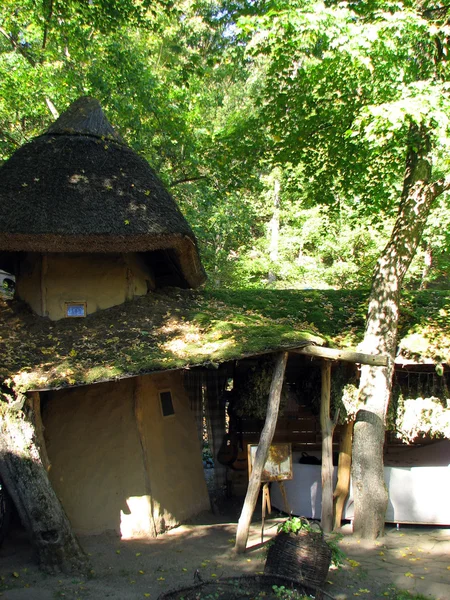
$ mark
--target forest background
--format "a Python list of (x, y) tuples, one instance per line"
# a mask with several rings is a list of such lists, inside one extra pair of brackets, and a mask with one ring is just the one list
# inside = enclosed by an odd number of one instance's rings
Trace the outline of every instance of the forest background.
[[(445, 171), (448, 160), (448, 93), (445, 75), (447, 31), (446, 8), (425, 2), (373, 2), (357, 3), (245, 0), (106, 1), (4, 0), (0, 15), (0, 160), (7, 159), (15, 149), (45, 129), (79, 95), (94, 95), (125, 140), (155, 168), (180, 204), (196, 234), (211, 287), (342, 288), (369, 287), (376, 259), (390, 237), (402, 188), (410, 123), (427, 117), (436, 132), (436, 168)], [(449, 287), (450, 206), (444, 194), (432, 209), (415, 258), (404, 282), (409, 288)], [(435, 68), (437, 42), (444, 57), (438, 79)]]

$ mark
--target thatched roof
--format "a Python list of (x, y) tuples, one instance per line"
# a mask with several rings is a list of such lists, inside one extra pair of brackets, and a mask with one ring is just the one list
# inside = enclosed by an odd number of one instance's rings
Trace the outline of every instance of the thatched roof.
[[(355, 347), (363, 337), (368, 291), (307, 290), (263, 290), (203, 292), (173, 289), (164, 293), (153, 293), (126, 304), (92, 314), (83, 319), (66, 319), (55, 322), (35, 316), (22, 302), (0, 300), (0, 380), (10, 378), (21, 389), (46, 389), (97, 382), (163, 370), (186, 368), (231, 360), (300, 346), (312, 341), (320, 345), (326, 343), (342, 348)], [(450, 367), (450, 292), (429, 292), (403, 295), (399, 335), (399, 362), (413, 361), (417, 363), (447, 363)]]
[(91, 98), (80, 98), (45, 133), (19, 149), (0, 169), (0, 251), (63, 252), (146, 252), (171, 249), (187, 284), (195, 288), (205, 280), (205, 274), (200, 261), (195, 236), (173, 199), (146, 161), (124, 144), (107, 120), (98, 102)]

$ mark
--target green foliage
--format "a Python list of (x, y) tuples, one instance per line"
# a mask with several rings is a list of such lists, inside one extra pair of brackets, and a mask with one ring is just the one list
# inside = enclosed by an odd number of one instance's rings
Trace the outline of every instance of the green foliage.
[(332, 555), (331, 564), (335, 567), (339, 569), (345, 564), (347, 557), (344, 551), (340, 548), (339, 543), (342, 538), (343, 538), (343, 534), (333, 534), (327, 538), (327, 543), (332, 551)]
[[(436, 77), (436, 40), (445, 39), (444, 20), (426, 21), (414, 3), (405, 7), (375, 2), (363, 10), (360, 4), (337, 5), (306, 2), (249, 3), (211, 0), (160, 2), (35, 3), (30, 0), (6, 0), (0, 11), (0, 161), (52, 122), (51, 105), (59, 112), (82, 93), (96, 96), (123, 137), (151, 163), (174, 193), (198, 236), (211, 287), (352, 288), (369, 284), (375, 261), (387, 239), (402, 183), (407, 127), (410, 120), (432, 122), (435, 133), (436, 176), (448, 169), (446, 63), (441, 63)], [(443, 286), (448, 282), (448, 201), (444, 198), (433, 217), (421, 250), (432, 248), (433, 268), (424, 275), (420, 254), (412, 268), (409, 286), (414, 289), (426, 282)], [(271, 256), (269, 231), (274, 212), (272, 192), (275, 171), (280, 179), (279, 234), (277, 257)], [(421, 60), (414, 60), (417, 46), (421, 48)]]
[(448, 388), (444, 397), (440, 398), (436, 396), (420, 397), (422, 396), (409, 397), (405, 397), (401, 391), (397, 388), (395, 392), (389, 408), (388, 427), (396, 432), (397, 437), (406, 443), (409, 443), (421, 436), (426, 435), (436, 438), (450, 438), (450, 394)]
[(302, 517), (292, 516), (292, 514), (289, 518), (282, 522), (277, 526), (277, 531), (285, 533), (292, 533), (296, 534), (300, 531), (317, 531), (306, 518)]
[[(266, 416), (269, 394), (273, 376), (273, 372), (275, 364), (273, 357), (262, 357), (258, 360), (258, 364), (251, 368), (244, 382), (240, 382), (237, 387), (237, 394), (234, 406), (235, 411), (238, 416), (259, 419), (264, 419)], [(287, 400), (287, 392), (283, 386), (281, 394), (279, 413), (283, 415), (283, 410)]]
[[(346, 197), (356, 205), (359, 213), (389, 210), (398, 198), (403, 174), (402, 150), (406, 143), (406, 135), (410, 121), (420, 122), (432, 120), (436, 127), (436, 142), (440, 149), (445, 147), (448, 107), (445, 83), (436, 79), (435, 37), (441, 33), (436, 24), (425, 21), (419, 7), (394, 5), (388, 11), (381, 6), (370, 15), (345, 4), (337, 6), (308, 2), (281, 2), (266, 14), (240, 20), (241, 29), (254, 37), (248, 47), (251, 57), (264, 57), (266, 67), (260, 114), (274, 141), (268, 151), (280, 161), (302, 164), (308, 184), (308, 196), (333, 204)], [(421, 45), (421, 61), (414, 61), (417, 45)]]
[(433, 600), (433, 597), (426, 595), (426, 596), (422, 594), (408, 591), (409, 590), (401, 590), (394, 588), (389, 588), (389, 590), (382, 595), (389, 600)]
[(309, 600), (310, 597), (299, 593), (297, 590), (286, 588), (285, 586), (281, 586), (273, 585), (272, 587), (276, 600)]

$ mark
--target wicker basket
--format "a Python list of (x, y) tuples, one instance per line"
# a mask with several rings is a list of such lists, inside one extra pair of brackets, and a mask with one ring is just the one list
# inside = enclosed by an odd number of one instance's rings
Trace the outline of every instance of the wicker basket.
[(322, 531), (301, 531), (297, 533), (287, 533), (281, 532), (277, 534), (269, 548), (264, 573), (280, 575), (303, 582), (313, 587), (321, 588), (325, 582), (331, 561), (332, 552), (325, 540)]

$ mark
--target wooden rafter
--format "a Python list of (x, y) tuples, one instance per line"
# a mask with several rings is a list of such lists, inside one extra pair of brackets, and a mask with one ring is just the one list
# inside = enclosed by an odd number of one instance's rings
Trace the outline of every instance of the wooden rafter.
[(367, 354), (359, 352), (332, 348), (327, 348), (311, 344), (298, 348), (290, 350), (292, 352), (313, 357), (322, 358), (333, 360), (338, 360), (355, 363), (364, 364), (375, 366), (387, 366), (388, 359), (386, 355), (377, 355)]

